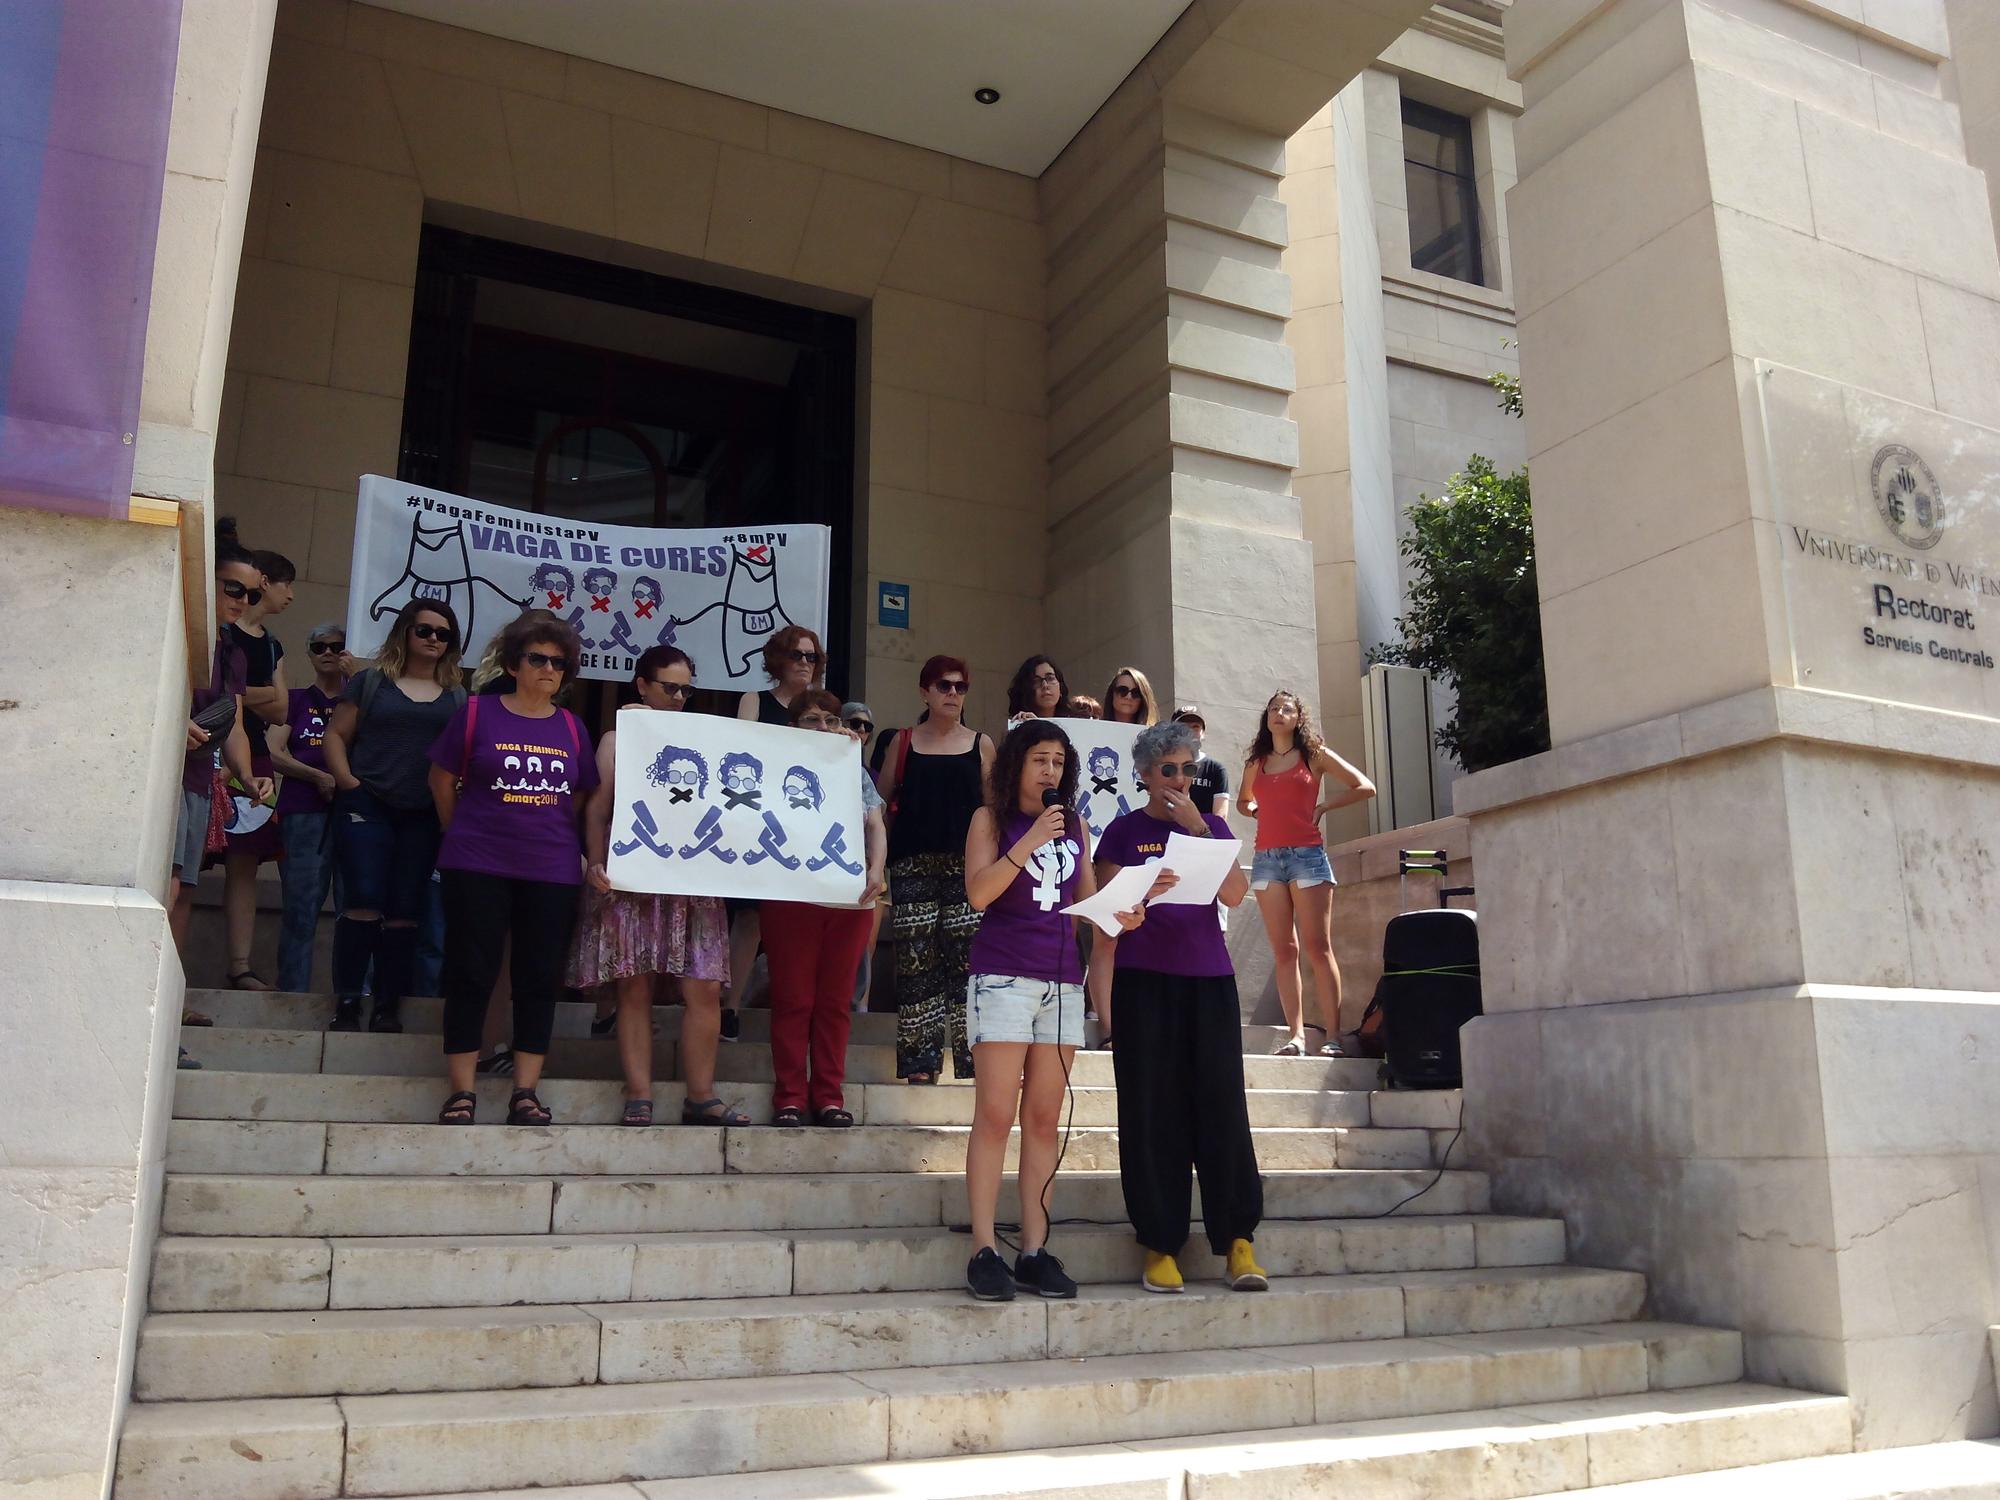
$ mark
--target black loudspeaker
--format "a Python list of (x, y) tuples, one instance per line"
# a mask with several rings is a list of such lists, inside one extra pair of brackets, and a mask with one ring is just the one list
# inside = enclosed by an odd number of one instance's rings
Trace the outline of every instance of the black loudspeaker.
[[(1482, 1012), (1476, 912), (1442, 908), (1401, 913), (1387, 924), (1384, 941), (1384, 970), (1370, 1008), (1380, 1010), (1385, 1074), (1395, 1086), (1406, 1088), (1449, 1088), (1462, 1083), (1458, 1028)], [(1442, 893), (1444, 898), (1471, 892), (1455, 890)]]

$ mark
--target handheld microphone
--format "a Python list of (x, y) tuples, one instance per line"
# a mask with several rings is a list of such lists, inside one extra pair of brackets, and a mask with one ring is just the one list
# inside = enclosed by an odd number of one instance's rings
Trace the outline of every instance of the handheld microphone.
[(1042, 805), (1045, 809), (1062, 805), (1063, 801), (1061, 794), (1058, 789), (1052, 787), (1044, 789), (1041, 795)]

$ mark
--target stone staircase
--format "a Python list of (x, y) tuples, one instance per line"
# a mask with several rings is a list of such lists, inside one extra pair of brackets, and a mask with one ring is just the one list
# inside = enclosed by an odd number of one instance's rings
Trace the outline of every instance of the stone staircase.
[[(1269, 1215), (1256, 1243), (1274, 1284), (1266, 1296), (1227, 1292), (1197, 1230), (1183, 1297), (1145, 1295), (1119, 1192), (1111, 1057), (1076, 1058), (1074, 1130), (1053, 1196), (1054, 1246), (1085, 1289), (1075, 1303), (975, 1304), (963, 1294), (963, 1161), (971, 1088), (894, 1084), (891, 1016), (858, 1017), (849, 1063), (854, 1131), (620, 1127), (614, 1046), (588, 1037), (588, 1011), (565, 1005), (543, 1095), (560, 1123), (546, 1129), (438, 1128), (438, 1002), (412, 1001), (404, 1036), (325, 1033), (326, 998), (194, 992), (219, 1024), (184, 1037), (205, 1068), (178, 1077), (161, 1228), (116, 1481), (118, 1500), (310, 1500), (338, 1496), (443, 1496), (536, 1488), (541, 1496), (831, 1500), (882, 1496), (1180, 1500), (1360, 1493), (1496, 1500), (1846, 1452), (1851, 1428), (1846, 1400), (1744, 1384), (1738, 1334), (1645, 1321), (1643, 1277), (1565, 1264), (1561, 1222), (1490, 1214), (1485, 1175), (1444, 1164), (1457, 1127), (1457, 1095), (1375, 1092), (1372, 1061), (1268, 1058), (1269, 1029), (1246, 1028), (1246, 1074)], [(744, 1042), (722, 1046), (724, 1092), (757, 1118), (770, 1114), (765, 1013), (746, 1013)], [(674, 1010), (659, 1011), (660, 1116), (678, 1118)], [(481, 1121), (501, 1118), (509, 1079), (482, 1086)]]

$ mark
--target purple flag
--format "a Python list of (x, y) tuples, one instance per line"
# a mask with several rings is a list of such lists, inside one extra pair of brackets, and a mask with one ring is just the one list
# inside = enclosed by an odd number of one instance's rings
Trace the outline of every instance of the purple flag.
[(0, 504), (103, 517), (123, 517), (129, 504), (149, 305), (176, 67), (181, 0), (6, 0), (0, 7)]

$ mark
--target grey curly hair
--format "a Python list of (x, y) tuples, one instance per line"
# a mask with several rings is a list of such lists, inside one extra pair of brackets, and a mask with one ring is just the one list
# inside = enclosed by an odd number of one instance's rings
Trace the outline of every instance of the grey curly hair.
[(1141, 773), (1152, 770), (1163, 759), (1183, 750), (1191, 754), (1197, 752), (1199, 743), (1193, 732), (1186, 724), (1176, 721), (1166, 721), (1147, 727), (1134, 738), (1132, 751), (1134, 770)]

